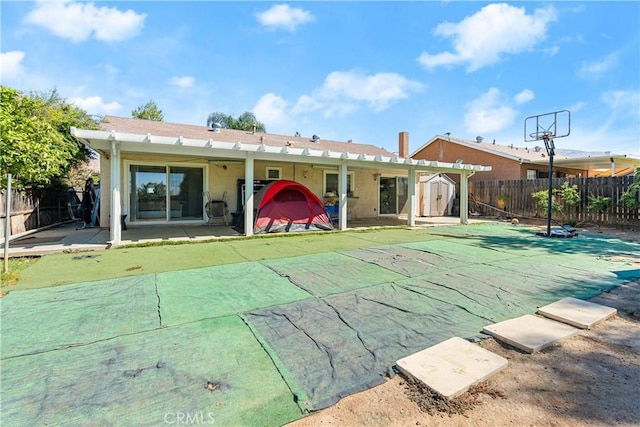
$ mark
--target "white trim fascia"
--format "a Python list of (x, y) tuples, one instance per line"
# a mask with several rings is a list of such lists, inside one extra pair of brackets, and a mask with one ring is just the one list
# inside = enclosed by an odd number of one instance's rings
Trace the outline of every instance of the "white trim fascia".
[[(633, 164), (640, 165), (640, 157), (629, 155), (621, 155), (613, 154), (611, 155), (606, 155), (587, 157), (583, 156), (579, 157), (566, 157), (558, 158), (558, 156), (554, 156), (554, 164), (561, 166), (568, 164), (585, 163), (594, 163), (603, 162), (603, 164), (610, 163), (612, 158), (615, 163), (624, 162), (624, 163), (629, 162)], [(548, 157), (541, 159), (532, 161), (529, 163), (540, 165), (545, 165), (549, 163)], [(577, 169), (584, 169), (584, 166), (574, 166)], [(571, 168), (572, 166), (564, 166)]]

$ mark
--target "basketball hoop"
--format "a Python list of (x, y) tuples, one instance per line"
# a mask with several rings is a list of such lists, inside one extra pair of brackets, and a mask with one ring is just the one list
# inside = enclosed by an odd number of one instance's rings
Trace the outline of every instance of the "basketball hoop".
[(552, 132), (548, 131), (537, 131), (529, 134), (530, 139), (535, 141), (542, 140), (547, 141), (551, 139), (553, 139), (554, 136)]
[(538, 233), (539, 235), (547, 237), (552, 237), (551, 227), (552, 205), (553, 160), (555, 153), (554, 138), (560, 138), (570, 135), (570, 112), (567, 110), (561, 110), (556, 112), (527, 117), (524, 123), (524, 136), (526, 142), (538, 141), (543, 140), (545, 145), (549, 159), (547, 213), (547, 229), (546, 233)]

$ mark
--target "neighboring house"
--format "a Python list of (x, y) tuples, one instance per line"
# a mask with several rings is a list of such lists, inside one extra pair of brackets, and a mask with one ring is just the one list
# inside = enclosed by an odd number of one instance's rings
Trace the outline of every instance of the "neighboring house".
[(370, 218), (407, 213), (408, 224), (414, 225), (416, 208), (416, 184), (420, 175), (444, 173), (456, 177), (460, 185), (460, 221), (466, 224), (468, 212), (466, 184), (469, 176), (491, 169), (480, 165), (437, 161), (413, 160), (408, 157), (408, 133), (401, 132), (399, 138), (399, 156), (373, 145), (323, 140), (317, 136), (309, 137), (289, 136), (107, 116), (100, 125), (102, 130), (72, 129), (71, 134), (101, 155), (101, 226), (110, 226), (111, 244), (120, 244), (122, 215), (127, 225), (162, 224), (203, 224), (207, 222), (205, 194), (212, 199), (225, 199), (232, 213), (248, 212), (244, 217), (245, 233), (249, 236), (253, 231), (253, 196), (261, 186), (272, 180), (287, 179), (301, 183), (328, 203), (338, 201), (338, 228), (345, 229), (350, 218)]
[[(502, 145), (491, 142), (484, 142), (480, 136), (474, 141), (447, 136), (437, 135), (410, 155), (413, 160), (425, 159), (443, 162), (454, 162), (459, 161), (492, 166), (492, 171), (474, 176), (469, 180), (511, 180), (547, 178), (549, 169), (549, 158), (543, 142), (523, 147), (512, 145)], [(591, 177), (633, 174), (633, 169), (640, 166), (640, 157), (607, 153), (589, 153), (558, 149), (558, 139), (555, 143), (556, 148), (554, 158), (553, 176), (558, 178), (565, 177)], [(457, 181), (457, 177), (452, 178)]]

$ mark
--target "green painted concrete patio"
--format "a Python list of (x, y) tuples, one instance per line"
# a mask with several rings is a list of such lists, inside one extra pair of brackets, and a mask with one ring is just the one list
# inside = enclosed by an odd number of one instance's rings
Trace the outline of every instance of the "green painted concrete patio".
[(640, 244), (619, 239), (584, 235), (571, 239), (537, 237), (534, 229), (502, 223), (461, 226), (367, 229), (339, 233), (305, 234), (246, 239), (226, 239), (202, 243), (48, 254), (23, 271), (21, 279), (0, 302), (1, 425), (155, 425), (183, 421), (239, 426), (278, 426), (334, 403), (342, 397), (380, 384), (398, 359), (455, 336), (470, 337), (478, 335), (484, 325), (535, 312), (538, 307), (568, 296), (585, 299), (640, 277)]

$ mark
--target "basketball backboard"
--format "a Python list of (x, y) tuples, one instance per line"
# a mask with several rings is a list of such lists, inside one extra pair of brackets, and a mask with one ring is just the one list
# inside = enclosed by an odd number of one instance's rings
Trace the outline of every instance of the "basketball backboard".
[(567, 137), (570, 133), (570, 112), (567, 110), (561, 110), (555, 112), (532, 116), (526, 118), (524, 124), (524, 138), (525, 142), (529, 142), (543, 140), (553, 140), (554, 138)]

